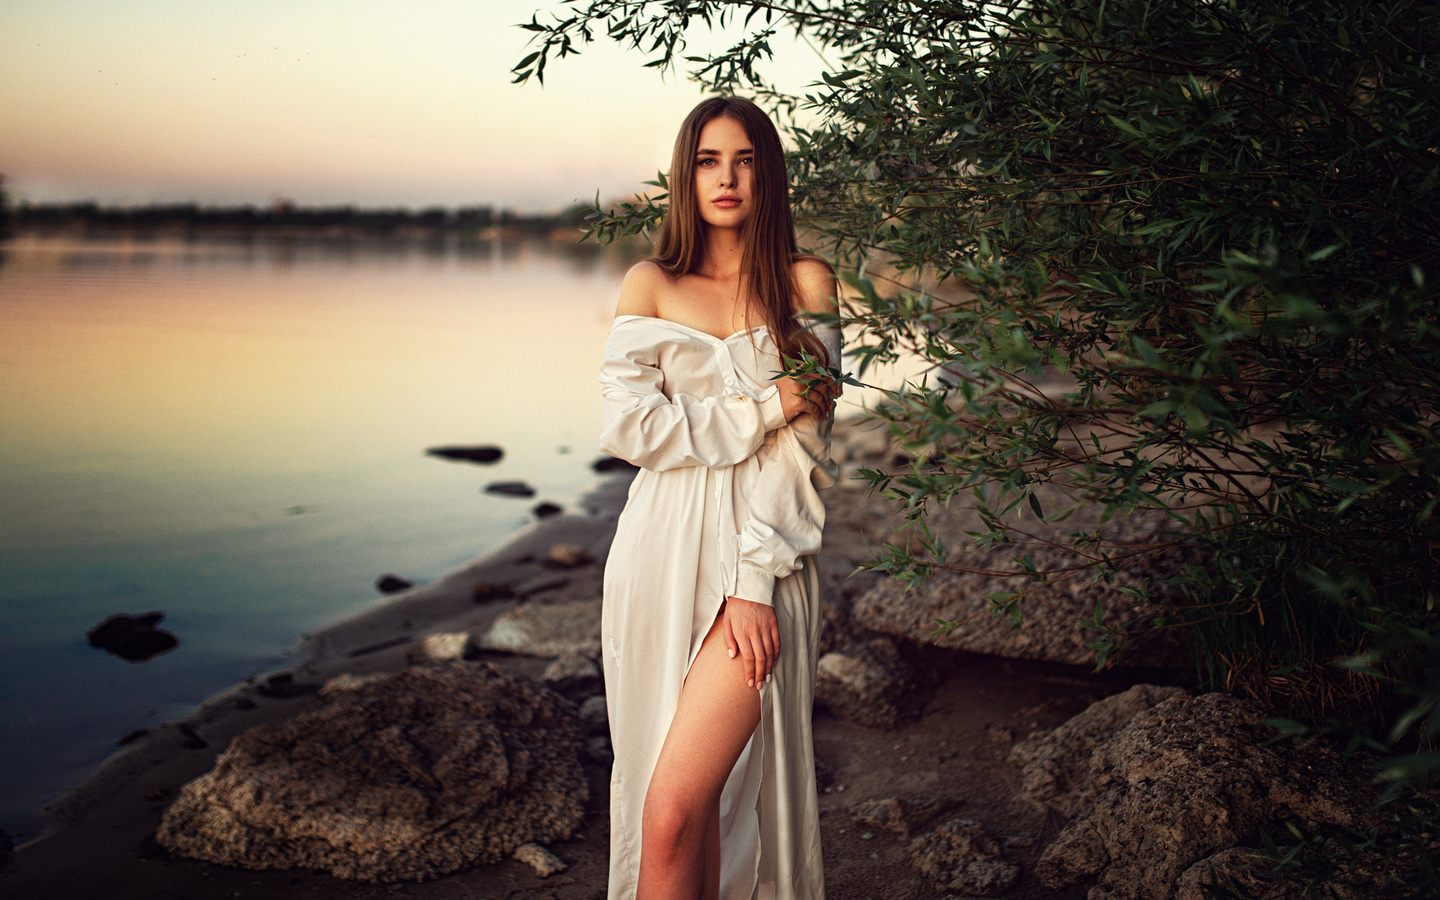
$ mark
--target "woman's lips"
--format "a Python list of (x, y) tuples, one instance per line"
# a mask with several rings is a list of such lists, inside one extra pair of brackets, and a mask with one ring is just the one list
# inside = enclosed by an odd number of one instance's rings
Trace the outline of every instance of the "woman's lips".
[(721, 197), (712, 201), (713, 205), (728, 209), (737, 207), (742, 204), (739, 198), (729, 197)]

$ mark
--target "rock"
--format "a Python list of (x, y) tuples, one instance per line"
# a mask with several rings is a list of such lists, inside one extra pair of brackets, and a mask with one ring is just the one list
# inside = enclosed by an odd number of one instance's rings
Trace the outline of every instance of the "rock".
[(493, 463), (503, 458), (503, 449), (492, 446), (441, 446), (427, 449), (425, 454), (451, 460), (485, 464)]
[(534, 488), (521, 481), (490, 482), (484, 489), (486, 493), (525, 498), (536, 496), (536, 492)]
[(627, 461), (615, 457), (603, 456), (592, 464), (592, 469), (599, 473), (604, 473), (622, 471), (638, 471), (638, 467)]
[(514, 595), (523, 598), (558, 589), (568, 585), (571, 580), (569, 576), (552, 573), (544, 573), (522, 582), (514, 587)]
[(1026, 741), (1013, 747), (1007, 762), (1023, 769), (1022, 797), (1043, 809), (1055, 811), (1066, 817), (1074, 817), (1091, 804), (1094, 798), (1089, 781), (1090, 756), (1096, 748), (1111, 738), (1138, 714), (1163, 700), (1188, 696), (1186, 691), (1180, 687), (1139, 684), (1095, 703), (1046, 735), (1043, 739)]
[(599, 621), (601, 602), (598, 598), (591, 600), (569, 601), (552, 603), (530, 602), (499, 615), (479, 641), (480, 648), (538, 657), (557, 657), (567, 654), (579, 654), (595, 659), (600, 653)]
[(270, 675), (263, 681), (255, 685), (255, 691), (262, 696), (274, 699), (287, 699), (316, 693), (321, 685), (312, 683), (297, 681), (291, 672), (282, 672)]
[(459, 661), (464, 658), (470, 640), (468, 632), (429, 634), (423, 637), (420, 643), (411, 653), (410, 659), (412, 663)]
[(602, 695), (597, 695), (589, 698), (581, 705), (578, 717), (579, 724), (586, 735), (603, 735), (608, 734), (609, 726), (607, 699)]
[(391, 573), (387, 573), (379, 578), (376, 583), (376, 587), (381, 593), (388, 594), (397, 593), (413, 587), (413, 582)]
[(930, 699), (937, 680), (933, 668), (913, 664), (902, 655), (892, 639), (883, 636), (849, 647), (845, 652), (835, 651), (824, 654), (818, 661), (814, 700), (840, 718), (875, 728), (894, 729), (919, 718)]
[(180, 744), (184, 749), (199, 750), (207, 749), (209, 744), (195, 729), (190, 723), (182, 722), (175, 726), (175, 730), (180, 737)]
[[(1262, 878), (1259, 872), (1252, 872), (1250, 865), (1256, 852), (1252, 849), (1231, 848), (1200, 861), (1185, 871), (1177, 882), (1175, 900), (1207, 900), (1202, 886), (1217, 883), (1230, 887), (1237, 881), (1247, 893), (1240, 895), (1257, 900), (1284, 900), (1305, 896), (1289, 879), (1275, 877), (1267, 871)], [(1350, 900), (1353, 895), (1341, 893), (1326, 893), (1316, 889), (1311, 896)], [(1365, 896), (1378, 897), (1384, 894), (1376, 893)]]
[[(1217, 883), (1233, 892), (1222, 896), (1236, 896), (1253, 900), (1293, 900), (1310, 897), (1328, 900), (1361, 900), (1397, 896), (1396, 886), (1404, 882), (1406, 873), (1414, 873), (1420, 861), (1412, 852), (1395, 854), (1396, 847), (1387, 848), (1392, 855), (1381, 857), (1373, 847), (1344, 847), (1332, 840), (1330, 848), (1331, 858), (1325, 868), (1333, 873), (1331, 877), (1307, 883), (1295, 872), (1278, 871), (1272, 859), (1257, 854), (1254, 848), (1231, 848), (1197, 862), (1184, 872), (1177, 883), (1175, 900), (1208, 900), (1216, 895), (1204, 888)], [(1417, 852), (1434, 857), (1434, 846), (1420, 848)]]
[(542, 563), (546, 567), (567, 569), (587, 565), (595, 562), (595, 557), (583, 548), (573, 544), (563, 543), (556, 543), (550, 547)]
[(881, 828), (901, 834), (907, 833), (909, 829), (901, 803), (897, 798), (885, 798), (887, 799), (865, 801), (850, 807), (848, 811), (857, 825), (874, 828)]
[(136, 616), (117, 614), (110, 616), (87, 632), (89, 644), (131, 662), (142, 662), (171, 651), (178, 646), (178, 638), (170, 632), (156, 627), (164, 618), (164, 612), (152, 611)]
[(921, 873), (940, 883), (942, 889), (974, 896), (1007, 891), (1019, 878), (1019, 867), (1004, 861), (1001, 845), (985, 831), (978, 822), (966, 819), (954, 819), (911, 842), (909, 850), (912, 859)]
[[(821, 657), (832, 651), (842, 651), (852, 644), (862, 642), (869, 637), (870, 633), (856, 627), (851, 616), (854, 599), (843, 592), (846, 586), (843, 581), (840, 590), (826, 589), (822, 599), (820, 633), (817, 650)], [(848, 578), (848, 573), (841, 577)], [(869, 573), (856, 573), (862, 575)]]
[(352, 691), (382, 681), (390, 676), (390, 673), (379, 672), (361, 675), (350, 673), (342, 673), (327, 680), (320, 688), (317, 694), (321, 699), (329, 699), (332, 695), (345, 691)]
[(510, 857), (524, 843), (560, 840), (570, 836), (581, 821), (588, 793), (571, 706), (552, 692), (522, 678), (511, 678), (492, 666), (459, 662), (407, 669), (380, 681), (333, 693), (287, 720), (256, 726), (237, 736), (209, 773), (185, 785), (155, 834), (161, 845), (178, 854), (243, 868), (310, 868), (361, 881), (419, 880)]
[(532, 867), (541, 879), (564, 870), (567, 866), (560, 858), (541, 845), (534, 843), (526, 843), (517, 848), (514, 854), (515, 859)]
[(563, 508), (556, 504), (546, 501), (538, 504), (532, 508), (532, 514), (541, 519), (547, 518), (563, 513)]
[(613, 751), (608, 736), (594, 736), (587, 740), (585, 746), (585, 755), (588, 760), (598, 765), (607, 766), (613, 763)]
[[(1097, 635), (1081, 623), (1093, 620), (1097, 603), (1103, 610), (1103, 623), (1124, 633), (1134, 641), (1122, 654), (1113, 652), (1109, 660), (1127, 665), (1173, 668), (1191, 666), (1192, 654), (1188, 635), (1177, 628), (1151, 629), (1151, 620), (1165, 613), (1165, 603), (1183, 601), (1183, 588), (1174, 582), (1186, 565), (1199, 562), (1199, 550), (1188, 546), (1099, 580), (1084, 572), (1042, 587), (1025, 575), (1014, 557), (1029, 554), (1038, 570), (1057, 570), (1085, 563), (1081, 556), (1042, 539), (1020, 548), (1013, 545), (991, 548), (961, 543), (952, 547), (946, 563), (964, 570), (940, 569), (926, 581), (909, 589), (896, 580), (882, 580), (856, 600), (852, 614), (856, 623), (865, 628), (926, 644), (1012, 658), (1044, 660), (1073, 664), (1094, 664), (1095, 652), (1087, 646)], [(1175, 539), (1164, 516), (1137, 516), (1103, 528), (1106, 539), (1128, 544), (1161, 543)], [(1023, 624), (1018, 627), (990, 610), (990, 594), (1029, 590), (1021, 605)], [(937, 637), (936, 621), (959, 622), (958, 627)], [(1154, 602), (1142, 603), (1134, 592), (1145, 590)]]
[(1181, 880), (1192, 867), (1233, 847), (1256, 847), (1263, 832), (1280, 833), (1287, 821), (1307, 830), (1330, 825), (1361, 832), (1374, 824), (1372, 788), (1366, 771), (1321, 744), (1269, 743), (1274, 735), (1255, 704), (1216, 692), (1192, 698), (1179, 690), (1140, 685), (1102, 701), (1071, 721), (1016, 748), (1011, 759), (1024, 764), (1024, 797), (1072, 819), (1042, 854), (1036, 870), (1041, 882), (1053, 889), (1092, 885), (1091, 895), (1119, 900), (1172, 900)]
[(903, 835), (922, 829), (934, 820), (964, 804), (964, 798), (936, 796), (926, 800), (892, 798), (864, 801), (851, 806), (848, 811), (859, 826), (884, 829)]
[(568, 652), (561, 655), (547, 665), (541, 677), (543, 681), (553, 689), (567, 697), (584, 696), (588, 697), (601, 689), (602, 681), (600, 670), (595, 661), (585, 654), (576, 652)]
[(482, 603), (512, 598), (515, 594), (513, 586), (502, 584), (477, 583), (472, 590), (472, 598), (475, 603)]

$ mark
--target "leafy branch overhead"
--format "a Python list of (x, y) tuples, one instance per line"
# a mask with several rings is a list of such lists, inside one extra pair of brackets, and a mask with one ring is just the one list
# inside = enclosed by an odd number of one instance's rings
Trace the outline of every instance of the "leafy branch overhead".
[[(1161, 509), (1182, 538), (1157, 542), (1154, 553), (1202, 545), (1213, 563), (1190, 569), (1192, 601), (1168, 620), (1189, 623), (1212, 683), (1276, 700), (1278, 683), (1302, 712), (1406, 710), (1384, 742), (1440, 736), (1440, 688), (1426, 673), (1440, 666), (1440, 532), (1435, 519), (1440, 496), (1440, 315), (1434, 291), (1440, 243), (1440, 14), (1435, 3), (1262, 0), (882, 0), (570, 0), (531, 19), (532, 50), (515, 69), (517, 81), (543, 77), (546, 65), (604, 39), (635, 48), (651, 67), (685, 70), (712, 90), (750, 94), (773, 110), (791, 142), (792, 199), (809, 242), (848, 272), (847, 328), (861, 379), (876, 365), (917, 356), (927, 369), (874, 410), (915, 458), (907, 469), (870, 472), (874, 485), (902, 501), (916, 538), (888, 549), (876, 565), (911, 580), (954, 563), (922, 523), (939, 509), (970, 503), (986, 524), (977, 541), (1018, 542), (1016, 512), (1053, 519), (1082, 503), (1102, 506), (1107, 517)], [(825, 55), (828, 70), (800, 96), (779, 92), (764, 75), (777, 41), (798, 37)], [(653, 224), (664, 208), (657, 199), (598, 214), (594, 230), (603, 239)], [(1096, 577), (1150, 557), (1098, 548), (1094, 531), (1065, 538), (1095, 562)], [(724, 30), (726, 50), (694, 55), (690, 39)], [(1016, 569), (1041, 581), (1073, 572), (1024, 571), (1025, 548), (1016, 547)], [(1023, 614), (1023, 594), (996, 597), (996, 609)], [(1121, 650), (1125, 635), (1099, 633), (1097, 652)], [(1071, 502), (1030, 504), (1042, 488)], [(1412, 774), (1435, 762), (1416, 755)]]

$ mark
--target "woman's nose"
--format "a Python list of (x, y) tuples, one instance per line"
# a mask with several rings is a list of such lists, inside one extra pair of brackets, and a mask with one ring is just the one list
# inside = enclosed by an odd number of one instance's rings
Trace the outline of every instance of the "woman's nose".
[(733, 166), (721, 166), (720, 182), (722, 186), (732, 186), (736, 183), (735, 176), (735, 170)]

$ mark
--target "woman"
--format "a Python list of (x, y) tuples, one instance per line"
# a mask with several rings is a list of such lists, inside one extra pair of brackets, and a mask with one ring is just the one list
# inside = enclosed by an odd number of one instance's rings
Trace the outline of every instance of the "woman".
[(640, 465), (606, 564), (602, 646), (613, 746), (611, 900), (824, 897), (810, 721), (819, 619), (818, 581), (812, 555), (818, 550), (825, 511), (816, 491), (835, 481), (828, 443), (835, 382), (805, 384), (779, 376), (782, 360), (808, 354), (829, 365), (839, 364), (839, 334), (833, 326), (804, 327), (803, 314), (834, 311), (835, 281), (825, 262), (797, 254), (781, 145), (773, 124), (753, 102), (717, 97), (697, 105), (680, 129), (670, 169), (670, 197), (656, 256), (632, 268), (625, 278), (601, 373), (605, 401), (601, 449)]

